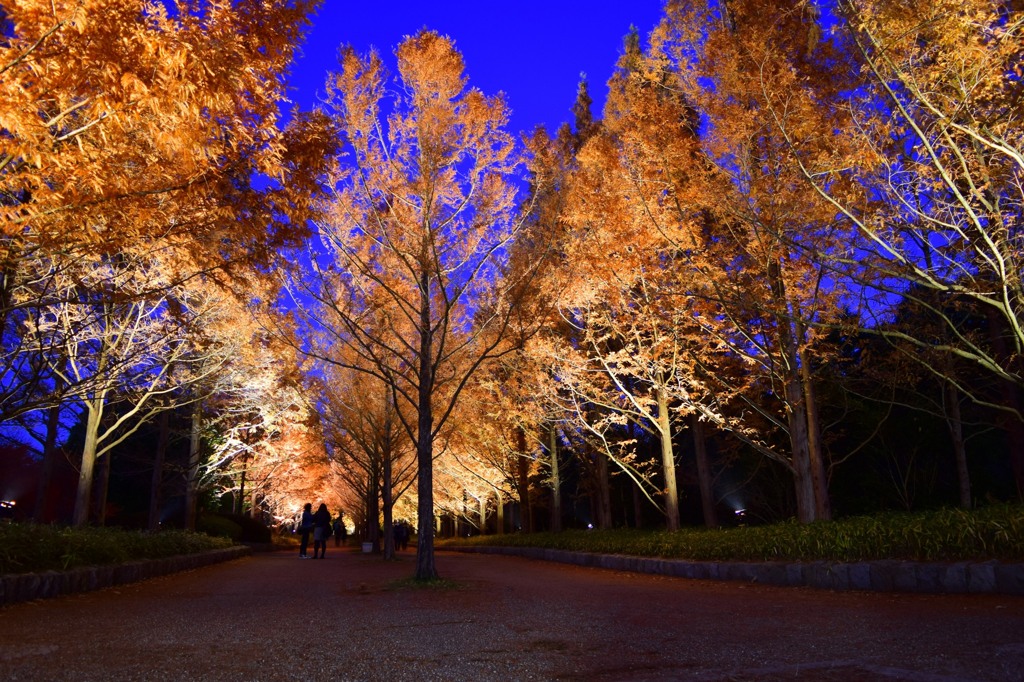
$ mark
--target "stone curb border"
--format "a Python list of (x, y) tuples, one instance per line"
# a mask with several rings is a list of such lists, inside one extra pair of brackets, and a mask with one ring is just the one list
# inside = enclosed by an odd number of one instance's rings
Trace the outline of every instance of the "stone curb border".
[(21, 602), (101, 589), (193, 569), (250, 555), (253, 550), (247, 546), (237, 546), (195, 554), (181, 555), (159, 559), (145, 560), (116, 565), (85, 567), (63, 571), (48, 571), (40, 573), (12, 574), (0, 576), (0, 607)]
[(511, 555), (583, 566), (692, 579), (742, 581), (769, 585), (837, 590), (925, 593), (978, 593), (1024, 595), (1024, 563), (978, 562), (919, 562), (895, 560), (885, 560), (848, 563), (825, 561), (799, 562), (704, 562), (591, 553), (539, 548), (480, 546), (476, 547), (445, 547), (446, 550)]

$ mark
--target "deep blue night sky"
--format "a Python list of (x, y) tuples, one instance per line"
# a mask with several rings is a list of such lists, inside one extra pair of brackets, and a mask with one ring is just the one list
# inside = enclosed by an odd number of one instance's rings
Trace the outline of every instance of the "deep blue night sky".
[(530, 131), (539, 123), (553, 129), (569, 119), (581, 71), (587, 73), (596, 116), (600, 116), (606, 94), (605, 85), (622, 50), (623, 38), (633, 24), (645, 40), (660, 16), (662, 0), (637, 0), (630, 2), (604, 2), (527, 0), (504, 3), (462, 0), (442, 2), (400, 0), (373, 2), (325, 0), (292, 74), (293, 99), (303, 110), (314, 106), (318, 92), (322, 92), (326, 73), (335, 68), (338, 45), (350, 44), (363, 53), (373, 45), (393, 68), (393, 48), (405, 37), (424, 27), (452, 37), (465, 59), (470, 84), (490, 95), (502, 90), (512, 111), (511, 130)]

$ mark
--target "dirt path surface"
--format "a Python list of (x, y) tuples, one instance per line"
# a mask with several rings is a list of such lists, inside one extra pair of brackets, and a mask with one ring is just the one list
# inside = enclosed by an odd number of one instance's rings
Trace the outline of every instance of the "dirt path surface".
[(412, 574), (412, 551), (393, 562), (348, 551), (332, 550), (325, 561), (301, 560), (290, 553), (264, 554), (108, 590), (10, 606), (0, 610), (0, 680), (572, 680), (589, 681), (686, 680), (772, 681), (779, 680), (906, 680), (928, 682), (963, 680), (1024, 680), (1024, 598), (987, 595), (909, 595), (842, 592), (682, 580), (487, 555), (438, 553), (438, 571), (455, 587), (427, 589), (409, 587), (400, 581)]

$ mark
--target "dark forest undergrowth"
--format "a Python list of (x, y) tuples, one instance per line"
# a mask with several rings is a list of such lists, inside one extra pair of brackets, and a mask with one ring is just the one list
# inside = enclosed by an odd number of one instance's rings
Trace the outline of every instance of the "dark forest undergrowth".
[(709, 529), (693, 528), (673, 532), (626, 529), (604, 530), (570, 530), (558, 533), (486, 535), (438, 541), (439, 547), (468, 546), (508, 546), (549, 548), (573, 551), (684, 559), (698, 561), (728, 561), (819, 560), (852, 561), (888, 559), (927, 561), (976, 561), (983, 560), (1024, 561), (1024, 504), (1002, 504), (969, 511), (954, 509), (909, 513), (891, 513), (807, 524), (787, 522), (772, 525)]

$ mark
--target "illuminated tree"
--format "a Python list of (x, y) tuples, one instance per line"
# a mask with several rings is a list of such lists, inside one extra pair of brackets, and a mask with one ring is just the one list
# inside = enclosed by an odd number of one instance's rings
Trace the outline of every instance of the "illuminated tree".
[[(190, 346), (169, 332), (181, 292), (171, 290), (219, 269), (230, 280), (253, 265), (271, 265), (279, 247), (304, 233), (304, 221), (317, 194), (311, 181), (333, 142), (325, 134), (323, 117), (296, 116), (287, 131), (278, 126), (286, 71), (313, 5), (303, 1), (268, 4), (246, 0), (226, 4), (134, 2), (103, 0), (46, 3), (18, 0), (2, 5), (3, 37), (0, 41), (0, 78), (5, 96), (0, 104), (0, 314), (4, 364), (3, 415), (5, 421), (34, 410), (86, 397), (90, 434), (96, 434), (102, 410), (95, 406), (111, 398), (136, 405), (120, 417), (140, 423), (167, 404), (168, 375), (185, 372), (179, 350)], [(126, 348), (129, 338), (141, 342), (143, 334), (167, 334), (153, 342), (152, 357)], [(151, 279), (127, 284), (114, 280), (133, 269)], [(113, 433), (87, 436), (87, 453), (97, 439), (113, 446)], [(79, 348), (98, 352), (93, 361), (83, 361)], [(81, 484), (85, 487), (92, 456), (87, 455)], [(130, 391), (123, 379), (127, 373), (136, 376)], [(161, 350), (167, 363), (158, 370)], [(114, 430), (125, 436), (124, 421)]]
[[(830, 156), (812, 154), (780, 100), (772, 109), (772, 120), (795, 151), (794, 156), (809, 187), (858, 230), (863, 250), (852, 263), (850, 254), (816, 253), (828, 265), (868, 284), (874, 293), (868, 328), (897, 344), (916, 346), (926, 368), (949, 386), (946, 390), (1008, 413), (1012, 465), (1019, 489), (1024, 489), (1024, 375), (1020, 363), (1024, 337), (1020, 223), (1024, 194), (1024, 136), (1021, 124), (1021, 40), (1024, 15), (1019, 4), (980, 0), (969, 2), (839, 2), (838, 7), (852, 47), (864, 63), (865, 84), (849, 104), (856, 123), (843, 130), (853, 152)], [(946, 371), (959, 360), (932, 361), (937, 351), (974, 364), (978, 370), (1002, 380), (1005, 389), (996, 397), (977, 392), (961, 375)], [(888, 324), (904, 296), (931, 314), (944, 329), (940, 335)], [(836, 190), (851, 176), (868, 190), (874, 201), (859, 201)], [(962, 322), (973, 310), (987, 319), (987, 331), (967, 328)]]
[[(341, 361), (321, 367), (322, 375), (312, 380), (317, 397), (325, 438), (334, 468), (349, 489), (360, 493), (366, 532), (364, 538), (379, 551), (381, 539), (378, 535), (383, 504), (384, 556), (389, 559), (394, 558), (394, 546), (392, 530), (394, 505), (409, 489), (415, 481), (416, 461), (414, 443), (403, 429), (390, 388), (370, 373), (348, 368)], [(343, 353), (348, 349), (343, 347), (338, 350)]]
[[(676, 240), (706, 281), (701, 292), (716, 310), (713, 316), (699, 318), (710, 336), (744, 361), (746, 375), (735, 394), (767, 424), (789, 436), (789, 452), (783, 452), (752, 432), (733, 431), (793, 474), (799, 518), (804, 521), (830, 517), (828, 479), (815, 386), (815, 368), (824, 364), (817, 338), (821, 328), (838, 323), (843, 297), (849, 295), (848, 281), (835, 277), (809, 250), (842, 253), (857, 241), (830, 203), (805, 191), (792, 146), (772, 121), (772, 113), (783, 112), (809, 153), (826, 157), (837, 152), (837, 146), (820, 132), (844, 127), (850, 120), (839, 104), (853, 81), (853, 73), (841, 78), (827, 68), (832, 62), (848, 67), (851, 61), (831, 43), (820, 42), (819, 17), (812, 4), (802, 1), (770, 6), (757, 0), (740, 0), (702, 5), (684, 1), (668, 3), (665, 19), (652, 36), (650, 56), (636, 75), (654, 89), (664, 88), (693, 108), (688, 130), (699, 139), (699, 152), (689, 166), (663, 164), (667, 175), (676, 179), (680, 210), (699, 215), (700, 240)], [(848, 193), (850, 183), (836, 184), (834, 190)], [(663, 155), (647, 152), (653, 160)]]
[(502, 256), (516, 231), (514, 175), (519, 164), (511, 137), (504, 130), (508, 114), (503, 102), (466, 86), (462, 58), (448, 38), (424, 31), (405, 40), (397, 49), (397, 79), (391, 82), (375, 52), (361, 57), (351, 50), (342, 51), (340, 71), (329, 79), (327, 103), (346, 146), (329, 183), (335, 192), (318, 232), (332, 265), (320, 267), (319, 255), (311, 256), (316, 274), (295, 284), (320, 303), (316, 318), (307, 321), (338, 343), (349, 345), (365, 362), (359, 369), (375, 373), (392, 391), (395, 401), (412, 409), (398, 409), (404, 428), (417, 447), (418, 550), (415, 575), (419, 579), (436, 579), (433, 545), (433, 442), (448, 420), (466, 382), (482, 363), (503, 350), (504, 333), (513, 319), (499, 292), (509, 286), (502, 274)]
[(2, 5), (6, 26), (0, 46), (0, 82), (5, 96), (0, 104), (0, 235), (0, 262), (4, 267), (4, 294), (11, 266), (37, 246), (67, 250), (77, 245), (109, 253), (141, 239), (191, 240), (204, 246), (205, 255), (218, 261), (229, 232), (236, 248), (255, 249), (269, 255), (280, 242), (275, 229), (268, 230), (267, 216), (287, 198), (298, 208), (314, 198), (288, 194), (286, 189), (262, 192), (248, 182), (254, 172), (283, 180), (299, 167), (296, 135), (286, 135), (277, 124), (286, 71), (313, 5), (302, 0), (269, 4), (251, 0), (224, 3), (176, 2), (170, 12), (164, 3), (117, 0), (13, 0)]

